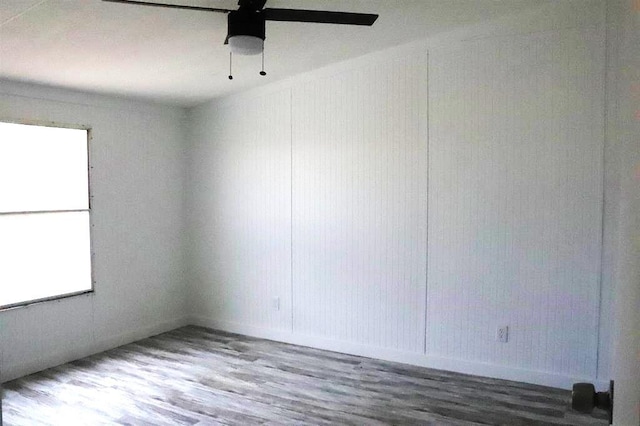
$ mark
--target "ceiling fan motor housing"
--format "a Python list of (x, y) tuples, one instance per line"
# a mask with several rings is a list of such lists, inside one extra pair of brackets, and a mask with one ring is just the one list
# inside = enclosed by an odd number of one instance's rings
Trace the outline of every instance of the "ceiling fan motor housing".
[(261, 54), (263, 47), (263, 43), (265, 39), (265, 21), (264, 12), (247, 10), (240, 9), (240, 10), (228, 12), (228, 41), (233, 52), (246, 55)]

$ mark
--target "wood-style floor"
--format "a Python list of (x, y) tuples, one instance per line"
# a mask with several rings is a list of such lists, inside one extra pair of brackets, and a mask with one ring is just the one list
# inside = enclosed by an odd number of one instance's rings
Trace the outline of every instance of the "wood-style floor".
[(5, 425), (187, 425), (320, 424), (357, 425), (401, 424), (440, 425), (537, 425), (542, 424), (605, 425), (604, 414), (598, 419), (569, 412), (568, 405), (570, 392), (551, 388), (451, 373), (312, 349), (230, 334), (190, 326), (147, 339), (4, 384), (3, 414)]

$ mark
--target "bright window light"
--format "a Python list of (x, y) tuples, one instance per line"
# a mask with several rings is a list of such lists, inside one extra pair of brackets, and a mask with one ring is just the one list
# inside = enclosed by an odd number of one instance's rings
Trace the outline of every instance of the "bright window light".
[(88, 162), (88, 130), (37, 126), (0, 122), (0, 266), (0, 309), (55, 298), (92, 291)]

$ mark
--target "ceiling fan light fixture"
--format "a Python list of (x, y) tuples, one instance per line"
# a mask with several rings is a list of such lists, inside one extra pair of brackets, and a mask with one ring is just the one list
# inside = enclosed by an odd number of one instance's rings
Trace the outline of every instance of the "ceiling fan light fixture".
[(265, 36), (265, 20), (263, 12), (259, 11), (251, 11), (239, 10), (230, 12), (228, 16), (228, 35), (227, 42), (232, 53), (242, 55), (256, 55), (263, 52)]
[(257, 55), (263, 52), (264, 46), (264, 40), (260, 38), (255, 36), (245, 35), (237, 35), (229, 37), (229, 46), (232, 53), (242, 55)]

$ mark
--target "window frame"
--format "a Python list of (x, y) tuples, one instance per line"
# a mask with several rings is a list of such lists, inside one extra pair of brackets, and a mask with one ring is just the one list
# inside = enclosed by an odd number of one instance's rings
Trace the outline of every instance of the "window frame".
[(89, 216), (89, 242), (90, 254), (89, 258), (90, 264), (90, 289), (83, 290), (19, 302), (4, 305), (0, 305), (0, 312), (29, 307), (30, 306), (75, 297), (86, 295), (87, 296), (95, 294), (95, 267), (94, 232), (93, 214), (92, 203), (93, 199), (92, 190), (92, 152), (93, 129), (90, 125), (72, 124), (54, 121), (31, 120), (0, 117), (0, 123), (17, 124), (44, 127), (71, 129), (86, 131), (87, 159), (87, 209), (57, 210), (28, 211), (12, 212), (0, 212), (0, 216), (57, 213), (87, 212)]

